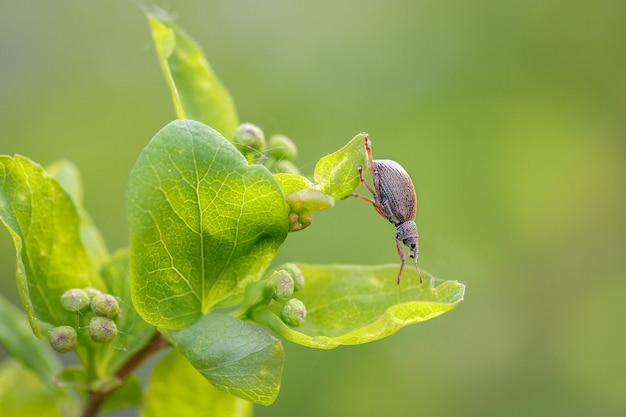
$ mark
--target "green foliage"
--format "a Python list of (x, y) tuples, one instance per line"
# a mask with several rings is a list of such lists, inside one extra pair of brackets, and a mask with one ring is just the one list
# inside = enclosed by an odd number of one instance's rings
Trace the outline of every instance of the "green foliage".
[(275, 255), (276, 251), (287, 235), (287, 220), (282, 192), (270, 172), (258, 165), (249, 165), (240, 152), (216, 131), (198, 122), (186, 120), (172, 122), (160, 131), (142, 152), (130, 175), (128, 191), (127, 211), (130, 224), (131, 284), (135, 306), (144, 319), (156, 326), (178, 329), (191, 325), (212, 307), (225, 298), (243, 292), (245, 285), (259, 279)]
[(38, 376), (15, 360), (10, 359), (0, 363), (0, 415), (5, 416), (34, 416), (61, 417), (63, 415), (59, 408), (59, 403), (65, 405), (68, 399), (53, 388), (43, 382)]
[(176, 415), (188, 417), (202, 417), (206, 416), (221, 417), (248, 417), (252, 415), (252, 404), (243, 399), (216, 388), (206, 379), (178, 351), (173, 350), (164, 357), (154, 369), (151, 374), (144, 400), (141, 407), (141, 417), (168, 417)]
[(73, 201), (56, 180), (41, 167), (24, 157), (18, 156), (12, 157), (0, 156), (0, 218), (11, 234), (16, 248), (17, 262), (16, 278), (19, 292), (33, 330), (38, 337), (47, 340), (47, 331), (60, 324), (76, 323), (77, 316), (66, 311), (58, 301), (65, 289), (91, 286), (101, 289), (103, 285), (80, 238), (80, 230), (81, 219)]
[(293, 328), (285, 324), (280, 318), (280, 313), (283, 303), (273, 303), (266, 308), (253, 310), (251, 315), (254, 320), (265, 325), (281, 337), (304, 346), (327, 349), (342, 345), (362, 344), (386, 337), (406, 326), (433, 318), (451, 309), (464, 298), (464, 285), (454, 281), (438, 282), (426, 272), (422, 272), (426, 282), (420, 284), (416, 271), (412, 270), (405, 271), (405, 279), (400, 287), (396, 283), (398, 265), (369, 266), (349, 265), (319, 265), (297, 264), (306, 280), (306, 285), (294, 294), (304, 303), (307, 309), (306, 321), (300, 326)]
[(56, 375), (61, 370), (61, 363), (51, 351), (34, 336), (26, 318), (22, 312), (0, 296), (0, 342), (13, 357), (36, 374), (46, 385), (51, 386)]
[(272, 403), (278, 394), (285, 355), (281, 343), (260, 326), (240, 320), (225, 314), (208, 314), (195, 324), (182, 330), (174, 331), (163, 331), (166, 337), (192, 365), (216, 387), (247, 400), (267, 405)]
[[(110, 253), (83, 205), (83, 190), (77, 167), (64, 160), (45, 169), (24, 157), (0, 156), (0, 219), (13, 238), (17, 256), (16, 280), (26, 316), (0, 298), (0, 341), (15, 358), (0, 366), (0, 396), (3, 414), (30, 412), (45, 415), (91, 416), (97, 411), (142, 404), (142, 416), (185, 415), (250, 416), (251, 402), (270, 405), (278, 396), (285, 357), (280, 338), (309, 347), (322, 348), (366, 343), (391, 335), (403, 327), (436, 317), (463, 300), (464, 286), (454, 281), (441, 282), (424, 272), (427, 281), (421, 285), (415, 271), (407, 271), (401, 287), (396, 284), (397, 265), (370, 266), (290, 264), (271, 269), (270, 265), (289, 232), (300, 231), (311, 224), (312, 212), (331, 208), (359, 185), (359, 167), (366, 167), (365, 134), (358, 134), (342, 148), (319, 159), (311, 179), (299, 174), (291, 161), (298, 154), (293, 141), (275, 134), (270, 142), (281, 148), (242, 146), (243, 136), (234, 145), (227, 139), (237, 128), (237, 117), (232, 100), (211, 69), (196, 43), (157, 11), (147, 15), (160, 61), (179, 119), (164, 126), (143, 149), (129, 175), (126, 211), (130, 228), (130, 247)], [(165, 345), (174, 348), (152, 371), (147, 393), (132, 371), (145, 359)], [(34, 335), (49, 343), (51, 333), (55, 349), (63, 353), (75, 349), (81, 365), (62, 368), (51, 348), (26, 330), (28, 321)], [(21, 404), (10, 378), (27, 381), (23, 391), (36, 400)]]
[(193, 119), (209, 125), (228, 138), (232, 137), (238, 124), (238, 119), (234, 103), (229, 93), (219, 80), (205, 58), (201, 48), (183, 31), (171, 21), (169, 17), (159, 10), (155, 10), (147, 15), (160, 64), (171, 92), (178, 119)]

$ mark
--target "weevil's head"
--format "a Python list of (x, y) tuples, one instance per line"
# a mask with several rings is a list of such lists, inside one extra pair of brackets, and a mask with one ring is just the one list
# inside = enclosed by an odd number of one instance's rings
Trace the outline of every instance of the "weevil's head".
[(412, 258), (417, 259), (419, 252), (418, 236), (418, 232), (416, 224), (414, 221), (407, 221), (402, 223), (397, 226), (396, 238), (409, 248), (409, 256)]

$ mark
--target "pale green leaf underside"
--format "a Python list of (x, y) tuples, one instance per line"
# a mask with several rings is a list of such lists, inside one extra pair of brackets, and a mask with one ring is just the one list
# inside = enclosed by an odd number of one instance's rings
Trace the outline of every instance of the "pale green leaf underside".
[(141, 408), (141, 417), (169, 417), (174, 416), (197, 417), (250, 417), (252, 413), (252, 406), (250, 402), (216, 388), (191, 365), (177, 350), (173, 350), (164, 357), (154, 369), (151, 374), (147, 389)]
[(227, 90), (221, 83), (205, 58), (201, 49), (198, 44), (176, 25), (163, 13), (163, 12), (157, 11), (147, 15), (161, 66), (172, 95), (178, 119), (191, 119), (200, 121), (211, 126), (226, 137), (231, 138), (238, 124), (238, 118), (233, 100)]
[[(253, 313), (254, 320), (269, 327), (281, 337), (301, 345), (318, 348), (331, 348), (341, 345), (361, 344), (377, 340), (393, 334), (405, 326), (431, 319), (451, 309), (463, 299), (465, 286), (455, 281), (438, 282), (423, 270), (424, 283), (420, 285), (416, 270), (405, 269), (401, 283), (397, 285), (396, 280), (399, 266), (395, 264), (378, 266), (332, 265), (322, 266), (303, 264), (298, 264), (305, 278), (305, 286), (294, 295), (306, 305), (307, 313), (305, 324), (292, 328), (283, 323), (278, 316), (279, 305)], [(436, 288), (430, 282), (436, 282)]]
[(0, 159), (0, 221), (6, 226), (14, 241), (17, 257), (16, 278), (19, 292), (26, 312), (34, 332), (38, 336), (45, 339), (49, 328), (63, 324), (71, 324), (77, 317), (62, 309), (59, 301), (61, 293), (70, 288), (83, 288), (88, 286), (102, 288), (102, 283), (81, 241), (80, 230), (81, 218), (72, 200), (55, 179), (40, 166), (21, 156), (9, 157), (3, 155)]
[(130, 225), (131, 273), (131, 287), (134, 305), (145, 320), (156, 326), (167, 328), (180, 328), (190, 325), (219, 301), (243, 291), (245, 285), (260, 278), (287, 235), (288, 221), (283, 194), (272, 175), (262, 166), (249, 164), (234, 146), (213, 129), (197, 121), (173, 121), (161, 130), (143, 150), (130, 175), (127, 197), (127, 213)]
[(208, 314), (192, 326), (176, 331), (163, 331), (164, 335), (193, 366), (201, 374), (216, 387), (229, 393), (250, 401), (267, 405), (274, 401), (279, 392), (284, 360), (284, 353), (280, 341), (271, 335), (263, 328), (255, 324), (243, 321), (227, 315), (219, 314)]

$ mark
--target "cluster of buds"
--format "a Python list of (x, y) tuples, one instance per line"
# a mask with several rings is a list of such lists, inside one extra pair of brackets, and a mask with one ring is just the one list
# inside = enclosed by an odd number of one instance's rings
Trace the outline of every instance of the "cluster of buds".
[(302, 302), (293, 296), (295, 293), (304, 287), (304, 278), (300, 269), (294, 264), (286, 264), (274, 271), (266, 278), (249, 286), (246, 290), (246, 294), (244, 304), (244, 310), (249, 312), (270, 307), (270, 305), (277, 307), (280, 311), (279, 315), (282, 321), (291, 326), (296, 327), (300, 325), (305, 321), (306, 315), (306, 308)]
[(305, 209), (303, 200), (297, 201), (287, 200), (289, 225), (289, 231), (293, 232), (301, 230), (307, 227), (311, 224), (312, 216), (311, 212), (306, 208)]
[[(84, 289), (69, 289), (62, 294), (60, 299), (61, 305), (66, 311), (83, 313), (85, 317), (89, 318), (88, 332), (90, 337), (94, 342), (101, 343), (107, 343), (112, 341), (117, 335), (118, 331), (114, 320), (120, 312), (120, 307), (117, 298), (110, 294), (103, 293), (97, 289), (88, 287)], [(60, 326), (52, 329), (49, 333), (49, 340), (52, 347), (59, 352), (63, 353), (73, 350), (77, 344), (77, 330), (71, 326)]]
[(299, 170), (292, 161), (297, 158), (298, 152), (296, 145), (291, 139), (284, 135), (280, 134), (271, 135), (267, 141), (266, 141), (264, 132), (256, 125), (249, 123), (243, 123), (236, 128), (233, 138), (233, 143), (241, 153), (245, 156), (249, 163), (261, 163), (272, 172), (281, 173), (288, 173), (299, 174)]

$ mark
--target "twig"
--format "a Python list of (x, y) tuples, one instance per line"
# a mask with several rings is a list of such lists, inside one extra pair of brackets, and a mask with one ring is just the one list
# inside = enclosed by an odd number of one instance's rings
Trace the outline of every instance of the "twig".
[[(114, 375), (122, 381), (138, 367), (148, 358), (158, 351), (171, 345), (158, 331), (144, 347), (133, 354)], [(82, 417), (93, 417), (97, 414), (98, 410), (107, 397), (115, 391), (117, 387), (106, 391), (94, 392), (90, 394), (89, 400), (83, 412)]]

